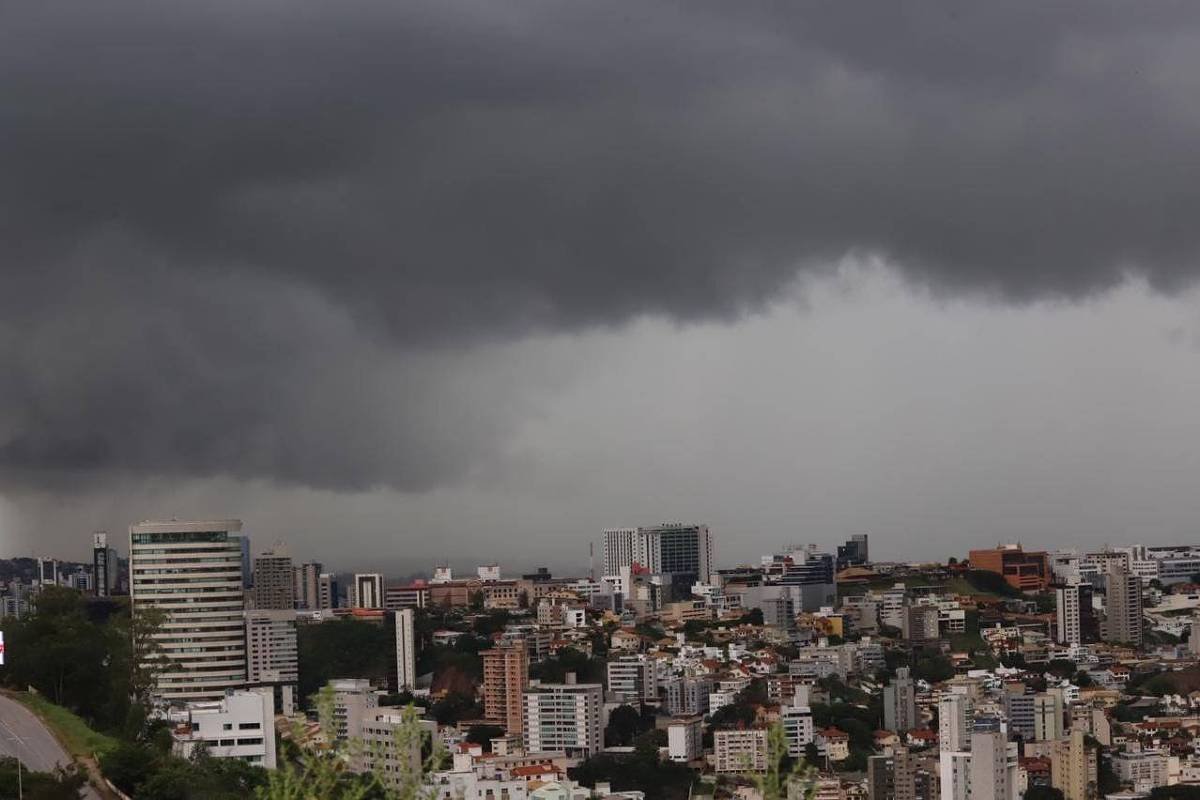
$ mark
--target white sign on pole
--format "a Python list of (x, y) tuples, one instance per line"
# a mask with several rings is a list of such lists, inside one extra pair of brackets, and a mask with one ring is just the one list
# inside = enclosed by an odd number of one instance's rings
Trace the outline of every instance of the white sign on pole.
[(4, 643), (3, 632), (4, 631), (0, 630), (0, 665), (4, 665), (4, 654), (5, 648)]

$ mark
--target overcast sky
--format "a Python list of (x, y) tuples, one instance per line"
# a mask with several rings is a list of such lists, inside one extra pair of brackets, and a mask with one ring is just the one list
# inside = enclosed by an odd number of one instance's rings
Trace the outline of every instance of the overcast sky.
[(1200, 6), (1180, 3), (906, 3), (901, 7), (822, 3), (678, 2), (213, 0), (192, 5), (113, 0), (102, 5), (0, 3), (0, 553), (84, 557), (90, 532), (157, 516), (242, 517), (259, 550), (277, 538), (336, 569), (419, 570), (438, 560), (579, 568), (600, 528), (681, 519), (712, 524), (720, 563), (744, 562), (787, 542), (835, 543), (867, 531), (877, 558), (942, 558), (1006, 539), (1054, 547), (1200, 540), (1200, 289), (1200, 158)]

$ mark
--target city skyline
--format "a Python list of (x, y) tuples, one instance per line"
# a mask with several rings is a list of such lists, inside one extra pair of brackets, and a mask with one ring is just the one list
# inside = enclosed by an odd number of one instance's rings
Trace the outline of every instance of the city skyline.
[[(947, 15), (936, 3), (889, 9), (644, 2), (585, 8), (536, 1), (519, 13), (482, 2), (280, 6), (216, 2), (162, 10), (118, 0), (98, 10), (25, 3), (0, 31), (3, 95), (0, 267), (0, 554), (72, 552), (77, 537), (145, 518), (240, 516), (258, 535), (315, 555), (333, 539), (352, 565), (391, 551), (423, 563), (467, 551), (498, 559), (516, 542), (553, 565), (579, 562), (578, 539), (611, 524), (697, 518), (760, 551), (782, 539), (832, 539), (870, 530), (884, 559), (1043, 538), (1085, 548), (1111, 541), (1189, 541), (1197, 535), (1200, 418), (1200, 334), (1192, 100), (1200, 9), (1174, 4), (992, 4)], [(135, 30), (146, 48), (80, 48), (77, 42), (122, 41)]]

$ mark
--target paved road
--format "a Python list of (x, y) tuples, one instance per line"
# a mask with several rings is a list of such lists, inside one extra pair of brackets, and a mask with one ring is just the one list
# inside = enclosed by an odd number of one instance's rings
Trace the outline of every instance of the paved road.
[[(72, 760), (51, 733), (42, 723), (38, 717), (18, 702), (0, 694), (0, 754), (11, 757), (17, 756), (28, 769), (41, 772), (50, 772), (57, 766), (68, 766)], [(83, 795), (89, 798), (99, 798), (91, 786), (86, 786)]]

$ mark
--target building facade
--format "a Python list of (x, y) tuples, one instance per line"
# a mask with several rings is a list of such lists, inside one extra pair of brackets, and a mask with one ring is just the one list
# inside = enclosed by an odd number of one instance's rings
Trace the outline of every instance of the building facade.
[(233, 520), (179, 522), (145, 522), (130, 526), (130, 581), (133, 612), (154, 608), (166, 615), (161, 629), (153, 635), (162, 663), (153, 693), (156, 702), (170, 704), (223, 699), (226, 690), (240, 688), (246, 683), (245, 610), (242, 522)]

